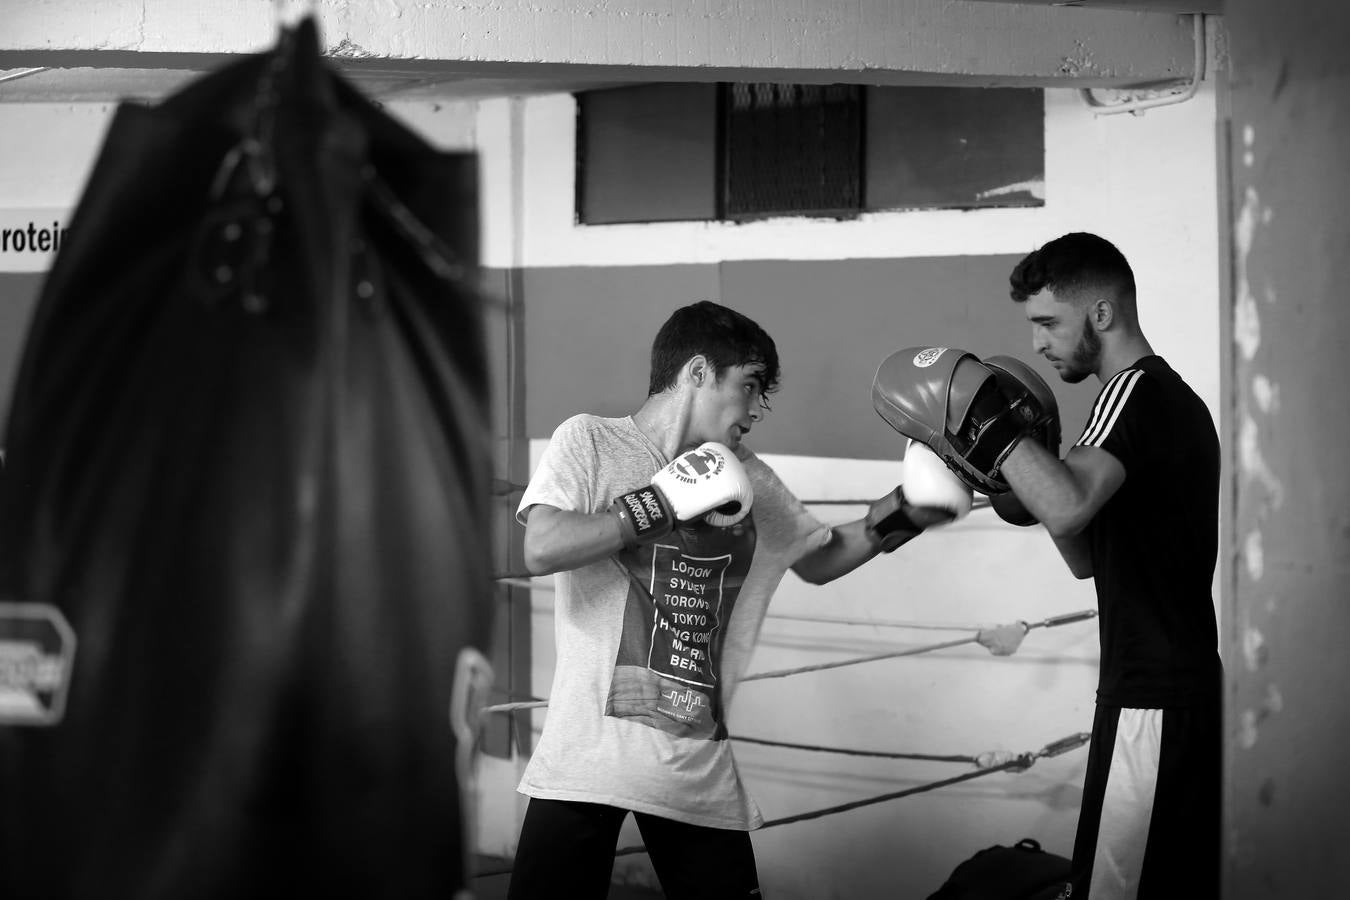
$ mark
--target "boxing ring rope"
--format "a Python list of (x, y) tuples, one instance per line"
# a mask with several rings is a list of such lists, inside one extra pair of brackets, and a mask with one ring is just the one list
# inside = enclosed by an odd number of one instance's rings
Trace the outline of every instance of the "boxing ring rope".
[(943, 755), (888, 751), (881, 751), (822, 746), (735, 735), (730, 739), (743, 743), (805, 751), (874, 758), (897, 759), (921, 761), (965, 763), (978, 766), (981, 756), (959, 755)]
[[(909, 788), (818, 809), (781, 817), (764, 822), (757, 831), (789, 824), (820, 818), (927, 792), (959, 783), (1006, 771), (1024, 772), (1038, 760), (1057, 756), (1086, 745), (1092, 736), (1085, 732), (1077, 732), (1048, 743), (1038, 750), (1020, 753), (1005, 761), (997, 762), (966, 773)], [(509, 874), (513, 867), (499, 867), (475, 872), (473, 877), (478, 878)], [(635, 845), (616, 849), (615, 857), (646, 853), (646, 846)], [(953, 761), (964, 761), (972, 757), (962, 757)]]
[(882, 627), (919, 630), (952, 631), (979, 631), (983, 626), (966, 623), (944, 623), (872, 618), (851, 618), (779, 613), (768, 613), (765, 617), (777, 620), (833, 625)]
[(741, 683), (759, 680), (778, 678), (799, 674), (822, 671), (865, 663), (924, 654), (930, 652), (976, 642), (979, 635), (971, 635), (966, 637), (909, 648), (864, 656), (850, 659), (761, 672), (747, 675), (740, 679)]
[[(974, 771), (910, 788), (797, 814), (782, 817), (765, 822), (762, 829), (823, 817), (905, 797), (1004, 771), (1026, 771), (1039, 759), (1057, 756), (1087, 744), (1091, 737), (1090, 733), (1077, 732), (1051, 742), (1038, 750), (1018, 754), (1009, 760), (980, 768)], [(641, 852), (641, 847), (632, 852)]]
[[(743, 677), (741, 682), (783, 677), (790, 675), (820, 671), (871, 662), (916, 655), (971, 643), (980, 643), (987, 647), (985, 640), (996, 640), (998, 635), (1019, 629), (1022, 633), (1015, 638), (1008, 637), (1004, 639), (1020, 645), (1020, 638), (1035, 628), (1055, 627), (1096, 617), (1096, 611), (1088, 609), (1056, 616), (1031, 624), (1021, 620), (992, 628), (981, 629), (975, 633), (961, 638), (844, 660), (750, 674)], [(1015, 644), (1011, 649), (1001, 651), (990, 648), (996, 655), (1010, 655), (1016, 648)]]
[[(865, 499), (821, 499), (814, 499), (800, 500), (804, 505), (813, 506), (870, 506), (877, 498)], [(493, 478), (492, 485), (492, 493), (496, 496), (508, 496), (512, 494), (520, 493), (525, 490), (525, 486), (502, 478)], [(973, 496), (971, 509), (976, 510), (990, 507), (990, 502), (987, 496), (977, 494)]]
[[(965, 623), (939, 623), (889, 619), (832, 617), (777, 613), (766, 613), (766, 619), (773, 619), (835, 625), (859, 625), (921, 630), (963, 631), (977, 631), (984, 626)], [(500, 575), (495, 579), (499, 584), (547, 593), (556, 592), (552, 583), (535, 580), (553, 576), (533, 576), (526, 573)]]
[[(1022, 636), (1037, 628), (1057, 627), (1094, 618), (1097, 614), (1095, 610), (1085, 609), (1079, 611), (1052, 616), (1032, 624), (1022, 620), (993, 628), (980, 629), (975, 633), (960, 638), (843, 660), (749, 674), (740, 679), (741, 683), (838, 668), (872, 662), (917, 655), (972, 643), (986, 645), (981, 638), (995, 642), (1000, 633), (1020, 630), (1021, 635), (1007, 641), (1019, 644)], [(548, 701), (544, 699), (497, 704), (483, 707), (479, 714), (510, 713), (548, 707)], [(999, 649), (989, 648), (997, 655), (1009, 655), (1016, 650), (1016, 645), (1001, 653)]]
[[(919, 630), (958, 631), (980, 632), (995, 627), (981, 624), (961, 623), (943, 623), (888, 619), (833, 617), (769, 612), (765, 615), (766, 619), (834, 625), (882, 627)], [(506, 586), (551, 593), (555, 591), (553, 584), (535, 580), (552, 576), (532, 576), (526, 573), (497, 576), (497, 582)], [(1049, 627), (1095, 616), (1096, 612), (1090, 609), (1051, 618), (1035, 624), (1026, 626), (1028, 630), (1038, 627)]]

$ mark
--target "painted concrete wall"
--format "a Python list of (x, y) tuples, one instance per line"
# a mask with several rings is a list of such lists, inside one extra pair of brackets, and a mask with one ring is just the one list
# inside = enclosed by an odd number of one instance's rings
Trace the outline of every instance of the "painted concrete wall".
[(1316, 0), (1281, 9), (1253, 0), (1228, 0), (1232, 39), (1232, 109), (1227, 131), (1231, 161), (1231, 231), (1234, 271), (1233, 336), (1236, 469), (1229, 474), (1237, 506), (1224, 641), (1228, 652), (1225, 897), (1272, 898), (1343, 895), (1350, 871), (1343, 845), (1350, 828), (1350, 777), (1342, 750), (1350, 736), (1350, 705), (1345, 698), (1350, 662), (1340, 643), (1350, 631), (1350, 480), (1339, 453), (1350, 437), (1350, 408), (1340, 384), (1350, 327), (1345, 288), (1350, 275), (1350, 219), (1343, 202), (1347, 194), (1346, 147), (1350, 145), (1350, 67), (1343, 49), (1350, 27), (1350, 8), (1337, 0)]
[[(483, 102), (477, 131), (484, 156), (485, 192), (501, 200), (485, 203), (485, 262), (496, 267), (630, 266), (770, 259), (879, 259), (1024, 253), (1069, 230), (1089, 230), (1110, 238), (1121, 248), (1136, 270), (1141, 320), (1158, 352), (1172, 361), (1219, 418), (1219, 379), (1216, 180), (1213, 85), (1185, 105), (1156, 109), (1142, 116), (1093, 117), (1071, 90), (1046, 92), (1046, 206), (1025, 209), (872, 213), (844, 223), (827, 220), (775, 220), (753, 223), (672, 223), (584, 227), (574, 224), (574, 101), (568, 96)], [(1014, 349), (1029, 348), (1028, 334)]]
[[(525, 272), (525, 350), (547, 358), (525, 387), (530, 414), (533, 456), (546, 441), (548, 413), (572, 388), (572, 409), (556, 409), (551, 423), (588, 406), (596, 392), (616, 405), (625, 366), (639, 384), (645, 377), (642, 347), (628, 346), (598, 359), (594, 343), (567, 339), (585, 330), (640, 344), (673, 306), (704, 295), (734, 300), (791, 272), (797, 293), (782, 302), (756, 294), (746, 302), (767, 329), (793, 343), (785, 377), (807, 371), (814, 383), (785, 382), (782, 407), (748, 441), (776, 466), (799, 496), (817, 500), (876, 496), (894, 485), (899, 469), (871, 440), (880, 423), (868, 409), (849, 422), (817, 411), (866, 391), (868, 385), (830, 379), (831, 365), (860, 346), (875, 354), (874, 303), (855, 311), (860, 340), (848, 341), (851, 306), (837, 298), (824, 311), (809, 308), (810, 285), (831, 286), (827, 273), (896, 266), (896, 271), (979, 272), (964, 290), (988, 290), (990, 304), (1006, 304), (1006, 264), (1067, 230), (1093, 230), (1116, 241), (1137, 270), (1142, 324), (1154, 345), (1192, 383), (1221, 422), (1215, 93), (1208, 85), (1193, 102), (1136, 116), (1095, 118), (1070, 91), (1051, 91), (1046, 100), (1046, 204), (1042, 209), (876, 213), (849, 222), (781, 220), (740, 225), (701, 223), (580, 227), (573, 218), (573, 101), (565, 96), (485, 102), (476, 129), (488, 176), (484, 250), (491, 264)], [(978, 647), (746, 685), (732, 710), (731, 733), (840, 746), (942, 753), (1032, 749), (1090, 725), (1098, 653), (1094, 625), (1033, 632), (1015, 657), (995, 658)], [(963, 858), (986, 846), (1033, 837), (1066, 856), (1071, 848), (1085, 755), (1081, 752), (1041, 763), (1021, 776), (998, 776), (821, 820), (766, 830), (754, 836), (766, 895), (785, 898), (927, 896)], [(788, 577), (775, 600), (776, 613), (990, 624), (1052, 615), (1095, 605), (1090, 583), (1071, 580), (1042, 530), (1007, 527), (985, 510), (821, 589)], [(770, 819), (955, 775), (949, 764), (856, 760), (744, 745), (736, 751), (744, 776)], [(756, 671), (849, 657), (935, 639), (932, 632), (769, 620), (751, 668)], [(519, 768), (494, 759), (485, 767), (483, 849), (509, 855), (523, 801), (508, 797)], [(550, 594), (540, 589), (533, 598), (533, 690), (542, 696), (552, 679)], [(1029, 358), (1029, 331), (1011, 328), (1004, 348), (989, 347), (986, 328), (970, 327), (984, 354), (1001, 349)], [(852, 450), (836, 456), (801, 438), (814, 425)], [(621, 858), (620, 879), (651, 881), (645, 857)], [(827, 338), (812, 342), (802, 317), (833, 316)], [(1069, 407), (1090, 401), (1095, 383), (1065, 389)], [(819, 506), (828, 522), (857, 517), (861, 508)], [(791, 409), (792, 424), (781, 426), (793, 393), (813, 399)], [(590, 285), (605, 295), (578, 302), (577, 285)], [(895, 346), (926, 342), (899, 332)], [(636, 831), (626, 831), (620, 843), (639, 843)], [(606, 377), (620, 387), (589, 389)]]
[(547, 436), (581, 395), (589, 411), (601, 415), (627, 415), (645, 400), (651, 338), (672, 310), (700, 298), (730, 305), (766, 326), (775, 341), (784, 372), (780, 390), (772, 396), (772, 411), (754, 427), (752, 442), (784, 454), (894, 459), (900, 452), (895, 433), (874, 412), (869, 390), (879, 361), (899, 348), (916, 345), (956, 346), (982, 356), (1009, 353), (1031, 364), (1055, 389), (1063, 419), (1076, 425), (1085, 421), (1094, 393), (1061, 383), (1052, 367), (1033, 354), (1023, 308), (1008, 297), (1007, 277), (1020, 256), (998, 254), (880, 259), (746, 260), (674, 265), (523, 268), (526, 432)]

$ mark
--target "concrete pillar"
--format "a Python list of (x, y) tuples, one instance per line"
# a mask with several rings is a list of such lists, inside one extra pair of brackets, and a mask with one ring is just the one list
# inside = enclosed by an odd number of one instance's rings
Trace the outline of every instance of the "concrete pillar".
[(1341, 0), (1308, 0), (1294, 4), (1228, 0), (1225, 9), (1231, 52), (1231, 120), (1227, 129), (1231, 163), (1233, 412), (1227, 436), (1237, 461), (1229, 476), (1237, 507), (1230, 536), (1223, 638), (1227, 670), (1225, 897), (1272, 898), (1345, 896), (1350, 877), (1350, 769), (1346, 763), (1350, 716), (1350, 473), (1343, 458), (1350, 441), (1350, 399), (1344, 386), (1350, 331), (1350, 215), (1348, 211), (1350, 143), (1350, 7)]

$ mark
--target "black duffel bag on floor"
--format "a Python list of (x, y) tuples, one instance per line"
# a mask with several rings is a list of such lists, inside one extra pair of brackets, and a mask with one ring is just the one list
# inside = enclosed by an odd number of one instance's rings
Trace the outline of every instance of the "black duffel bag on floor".
[(997, 845), (981, 850), (957, 866), (951, 876), (937, 892), (929, 896), (928, 900), (1054, 900), (1060, 896), (1070, 876), (1070, 859), (1042, 850), (1038, 842), (1025, 837), (1011, 847)]

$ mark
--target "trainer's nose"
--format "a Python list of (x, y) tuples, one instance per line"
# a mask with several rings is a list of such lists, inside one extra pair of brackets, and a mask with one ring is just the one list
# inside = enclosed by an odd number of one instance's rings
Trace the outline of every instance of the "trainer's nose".
[(1032, 334), (1033, 352), (1039, 355), (1043, 355), (1044, 351), (1048, 348), (1048, 337), (1043, 326), (1035, 324), (1032, 329)]

